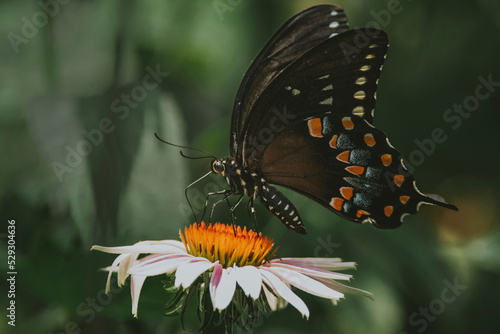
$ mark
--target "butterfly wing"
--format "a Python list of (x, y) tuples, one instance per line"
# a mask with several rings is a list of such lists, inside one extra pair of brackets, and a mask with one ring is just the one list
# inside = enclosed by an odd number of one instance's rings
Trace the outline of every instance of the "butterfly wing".
[(238, 161), (242, 160), (241, 152), (242, 130), (257, 99), (275, 77), (291, 63), (302, 56), (306, 52), (326, 39), (347, 30), (347, 19), (342, 8), (332, 5), (318, 5), (310, 8), (296, 15), (290, 19), (274, 34), (256, 58), (246, 73), (241, 83), (236, 97), (232, 115), (230, 145), (231, 155)]
[(384, 133), (371, 125), (375, 103), (376, 87), (388, 45), (387, 35), (383, 31), (372, 29), (354, 29), (326, 40), (307, 52), (281, 72), (260, 95), (244, 125), (242, 153), (249, 170), (258, 172), (269, 182), (290, 188), (311, 198), (344, 218), (359, 222), (370, 222), (381, 228), (394, 228), (400, 226), (402, 218), (407, 214), (414, 214), (422, 203), (438, 204), (450, 208), (454, 207), (426, 196), (419, 192), (415, 186), (413, 177), (403, 165), (400, 153), (391, 146)]

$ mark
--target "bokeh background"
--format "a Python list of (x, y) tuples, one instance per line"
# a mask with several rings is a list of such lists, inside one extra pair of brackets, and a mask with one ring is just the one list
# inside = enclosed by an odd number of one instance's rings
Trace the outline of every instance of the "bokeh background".
[[(187, 185), (208, 171), (210, 160), (190, 160), (180, 157), (179, 150), (156, 141), (154, 131), (172, 142), (194, 146), (222, 158), (229, 154), (229, 126), (233, 100), (245, 70), (273, 32), (291, 16), (319, 1), (157, 1), (1, 0), (0, 7), (1, 34), (0, 61), (0, 148), (1, 276), (8, 272), (6, 252), (8, 219), (16, 220), (16, 327), (8, 326), (5, 314), (0, 321), (1, 333), (196, 333), (199, 323), (193, 306), (186, 316), (186, 331), (182, 331), (178, 319), (165, 317), (162, 311), (170, 296), (163, 290), (160, 276), (146, 280), (140, 302), (138, 320), (131, 317), (129, 285), (107, 297), (102, 294), (107, 274), (97, 270), (111, 263), (114, 256), (90, 251), (92, 244), (123, 245), (149, 239), (176, 239), (180, 228), (194, 221), (183, 194)], [(352, 28), (378, 24), (390, 36), (390, 48), (379, 85), (375, 125), (383, 130), (412, 165), (421, 190), (439, 194), (460, 208), (459, 213), (435, 207), (424, 207), (417, 216), (407, 217), (401, 229), (385, 231), (344, 221), (316, 203), (285, 190), (297, 207), (309, 229), (306, 237), (287, 230), (258, 203), (257, 207), (261, 230), (279, 245), (278, 256), (330, 256), (358, 262), (352, 285), (375, 293), (375, 301), (351, 295), (333, 307), (328, 301), (298, 292), (312, 311), (308, 322), (291, 306), (264, 318), (253, 330), (257, 333), (500, 333), (500, 291), (499, 166), (500, 84), (485, 87), (481, 80), (500, 82), (500, 2), (492, 0), (451, 1), (340, 0), (333, 2), (344, 7)], [(206, 179), (189, 191), (198, 214), (203, 194), (225, 186), (219, 178)], [(447, 138), (432, 148), (428, 140), (439, 127)], [(228, 210), (222, 205), (216, 212), (217, 220), (229, 222)], [(237, 215), (241, 224), (249, 224), (244, 205)], [(157, 71), (156, 81), (143, 82), (146, 74)], [(5, 313), (7, 298), (1, 297), (1, 314)], [(446, 111), (461, 106), (465, 112)], [(418, 143), (427, 142), (426, 152)]]

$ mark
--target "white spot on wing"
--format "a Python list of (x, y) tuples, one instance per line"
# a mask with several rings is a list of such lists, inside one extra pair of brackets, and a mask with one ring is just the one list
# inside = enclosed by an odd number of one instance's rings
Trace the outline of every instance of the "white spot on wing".
[(367, 78), (363, 76), (361, 77), (359, 77), (356, 81), (355, 83), (358, 85), (362, 85), (366, 83), (367, 82)]
[(400, 162), (402, 166), (405, 170), (408, 170), (404, 163), (403, 159), (400, 159)]
[(394, 146), (390, 143), (388, 138), (386, 136), (386, 141), (388, 145), (392, 148), (394, 148)]
[(330, 97), (320, 102), (321, 105), (332, 105), (333, 99), (334, 98)]
[(354, 93), (354, 98), (359, 99), (357, 100), (361, 100), (365, 99), (366, 95), (364, 91), (361, 90)]
[(364, 114), (364, 108), (362, 106), (358, 106), (353, 109), (353, 114), (359, 116), (363, 116)]
[(340, 25), (338, 21), (334, 21), (330, 23), (329, 27), (332, 28), (336, 28), (340, 26), (338, 25)]
[(331, 84), (327, 86), (322, 89), (322, 91), (332, 90), (333, 89), (333, 85)]
[(338, 12), (334, 10), (331, 10), (333, 11), (329, 14), (332, 16), (338, 15)]
[(373, 218), (369, 217), (361, 221), (361, 223), (365, 224), (366, 223), (371, 223), (371, 224), (375, 223), (375, 220)]
[(299, 94), (300, 94), (300, 90), (296, 89), (293, 89), (292, 91), (292, 95), (295, 96)]
[(403, 213), (400, 218), (400, 221), (403, 222), (403, 219), (410, 214), (408, 213)]
[(413, 181), (413, 186), (415, 190), (418, 193), (423, 196), (426, 196), (417, 188), (416, 183), (417, 182)]
[(325, 75), (321, 77), (317, 78), (320, 79), (326, 79), (330, 77), (330, 75), (328, 74), (326, 75)]

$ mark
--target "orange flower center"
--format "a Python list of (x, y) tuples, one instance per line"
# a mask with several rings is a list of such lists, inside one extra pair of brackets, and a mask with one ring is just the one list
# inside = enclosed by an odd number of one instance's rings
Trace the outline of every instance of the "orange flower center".
[(257, 233), (251, 230), (247, 230), (245, 226), (242, 230), (241, 226), (226, 225), (218, 223), (207, 225), (203, 222), (200, 224), (195, 223), (185, 228), (183, 234), (180, 230), (180, 236), (185, 246), (188, 253), (194, 256), (206, 258), (212, 262), (218, 261), (225, 268), (231, 267), (235, 264), (240, 267), (247, 265), (259, 266), (265, 259), (268, 253), (270, 257), (275, 254), (276, 249), (271, 252), (273, 245), (273, 241), (267, 237), (263, 237), (261, 233)]

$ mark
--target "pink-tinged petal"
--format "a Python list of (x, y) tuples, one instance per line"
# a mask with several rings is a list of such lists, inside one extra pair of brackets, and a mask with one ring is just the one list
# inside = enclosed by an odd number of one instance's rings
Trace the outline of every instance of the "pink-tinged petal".
[(216, 263), (213, 270), (209, 288), (212, 304), (213, 305), (215, 310), (215, 301), (216, 293), (218, 286), (219, 286), (223, 271), (223, 266), (218, 263)]
[(223, 269), (220, 280), (215, 292), (215, 301), (214, 306), (216, 309), (223, 310), (228, 307), (234, 295), (236, 288), (236, 276), (234, 271), (231, 267), (226, 269)]
[(132, 308), (132, 314), (137, 318), (138, 304), (141, 290), (144, 282), (147, 277), (148, 276), (141, 276), (133, 275), (131, 279), (131, 286)]
[(235, 271), (236, 280), (238, 284), (244, 292), (246, 296), (250, 296), (255, 300), (259, 298), (262, 286), (262, 278), (260, 272), (257, 268), (253, 266), (249, 266), (239, 267), (234, 266), (233, 268)]
[(312, 278), (319, 277), (342, 280), (348, 280), (353, 276), (350, 275), (332, 272), (321, 269), (316, 269), (311, 267), (299, 266), (276, 262), (264, 264), (259, 267), (264, 268), (280, 268), (287, 269), (292, 271), (299, 272)]
[(304, 291), (317, 296), (330, 299), (339, 299), (344, 297), (343, 294), (330, 288), (326, 286), (320, 282), (306, 276), (300, 273), (294, 271), (281, 268), (274, 267), (268, 268), (263, 267), (261, 270), (265, 270), (272, 273), (283, 281), (292, 285)]
[(345, 294), (349, 293), (350, 294), (355, 294), (364, 296), (369, 298), (373, 300), (374, 299), (373, 294), (364, 290), (359, 289), (348, 286), (343, 284), (336, 281), (323, 278), (314, 278), (318, 281), (322, 283), (330, 288)]
[(309, 311), (305, 303), (295, 294), (281, 280), (269, 271), (263, 270), (261, 268), (261, 273), (263, 277), (265, 282), (273, 288), (277, 295), (281, 297), (288, 302), (293, 306), (304, 316), (309, 317)]
[(336, 270), (341, 270), (356, 269), (356, 262), (341, 262), (341, 258), (283, 258), (281, 259), (274, 259), (269, 262), (274, 263), (280, 263), (306, 267), (319, 269), (331, 271)]
[(342, 262), (342, 258), (327, 258), (321, 257), (317, 258), (309, 257), (299, 257), (289, 258), (283, 257), (285, 258), (280, 258), (271, 260), (270, 262), (288, 262), (305, 265), (314, 266), (324, 266)]
[(184, 289), (188, 287), (203, 273), (215, 266), (215, 263), (210, 262), (208, 259), (200, 258), (191, 259), (190, 262), (181, 263), (178, 267), (175, 276), (175, 287), (179, 287), (181, 284)]
[(188, 261), (194, 257), (190, 256), (181, 256), (173, 257), (169, 255), (162, 255), (160, 256), (151, 256), (151, 259), (149, 259), (136, 265), (129, 270), (129, 274), (137, 275), (152, 276), (163, 274), (169, 274), (175, 271), (180, 264)]

